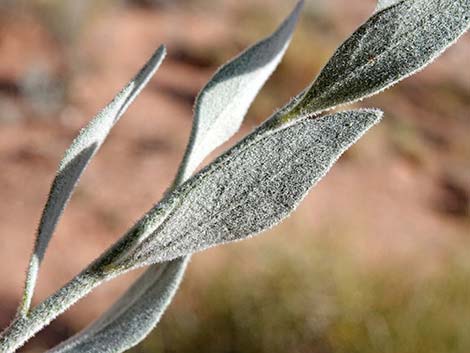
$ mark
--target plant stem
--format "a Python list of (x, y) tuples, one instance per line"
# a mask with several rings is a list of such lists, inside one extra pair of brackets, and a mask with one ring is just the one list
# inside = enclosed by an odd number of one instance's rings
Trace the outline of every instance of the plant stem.
[(86, 270), (78, 275), (55, 293), (34, 308), (26, 316), (17, 316), (13, 322), (0, 334), (0, 351), (3, 353), (13, 353), (22, 346), (32, 337), (59, 315), (65, 311), (102, 282), (115, 276), (109, 273), (105, 273), (90, 270)]

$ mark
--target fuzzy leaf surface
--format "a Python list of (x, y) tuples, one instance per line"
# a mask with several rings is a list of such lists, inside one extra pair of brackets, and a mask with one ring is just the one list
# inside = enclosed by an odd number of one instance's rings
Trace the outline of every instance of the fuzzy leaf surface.
[[(176, 183), (186, 180), (194, 171), (199, 164), (210, 152), (229, 138), (238, 130), (249, 107), (264, 83), (275, 69), (285, 53), (304, 2), (300, 0), (296, 7), (273, 34), (254, 45), (219, 69), (215, 75), (201, 91), (196, 102), (192, 133), (183, 162), (180, 167)], [(139, 343), (157, 324), (174, 294), (190, 258), (190, 255), (161, 264), (152, 265), (112, 307), (106, 311), (100, 319), (51, 352), (79, 352), (85, 347), (94, 352), (91, 347), (102, 347), (96, 352), (120, 352)], [(128, 325), (129, 321), (139, 320), (139, 325)], [(162, 265), (168, 274), (162, 278)]]
[(296, 109), (305, 113), (323, 111), (338, 105), (353, 102), (377, 93), (423, 68), (431, 62), (460, 37), (470, 27), (470, 0), (407, 0), (403, 1), (381, 1), (378, 8), (383, 10), (377, 12), (348, 39), (337, 50), (303, 98)]
[(274, 129), (261, 127), (246, 138), (176, 190), (158, 206), (170, 210), (165, 219), (158, 224), (154, 231), (143, 239), (139, 243), (123, 262), (127, 265), (136, 267), (169, 260), (205, 249), (218, 244), (239, 240), (252, 236), (275, 225), (291, 213), (307, 193), (327, 172), (343, 152), (362, 136), (366, 131), (380, 119), (381, 112), (373, 110), (361, 110), (340, 113), (319, 118), (304, 118), (282, 128)]
[(303, 0), (298, 2), (295, 8), (274, 33), (254, 45), (220, 68), (217, 72), (201, 91), (196, 100), (194, 111), (194, 120), (190, 140), (182, 163), (188, 166), (182, 169), (183, 179), (189, 177), (206, 156), (217, 147), (230, 138), (240, 127), (246, 113), (259, 91), (280, 62), (289, 44), (303, 5)]
[(69, 200), (78, 181), (83, 172), (106, 138), (112, 128), (157, 70), (165, 56), (165, 48), (160, 46), (145, 65), (133, 79), (118, 93), (114, 99), (83, 128), (67, 150), (60, 164), (49, 194), (47, 202), (43, 211), (38, 229), (34, 248), (28, 269), (24, 297), (20, 311), (24, 314), (28, 311), (37, 278), (39, 267), (56, 226), (66, 205)]

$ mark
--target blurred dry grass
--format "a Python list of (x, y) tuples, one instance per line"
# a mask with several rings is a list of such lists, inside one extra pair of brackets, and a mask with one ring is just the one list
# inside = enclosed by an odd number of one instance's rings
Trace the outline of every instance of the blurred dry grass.
[[(464, 284), (468, 279), (470, 265), (466, 252), (456, 248), (448, 252), (449, 260), (440, 262), (431, 272), (410, 260), (370, 267), (355, 251), (353, 238), (340, 242), (324, 233), (329, 239), (306, 241), (292, 250), (266, 244), (260, 252), (241, 247), (233, 250), (216, 273), (209, 281), (200, 273), (190, 273), (176, 302), (160, 326), (145, 343), (133, 352), (215, 352), (219, 353), (238, 352), (349, 352), (365, 353), (388, 352), (412, 353), (431, 352), (468, 352), (470, 345), (467, 319), (470, 314), (469, 288)], [(256, 256), (256, 264), (243, 265), (244, 257)]]
[[(470, 37), (466, 36), (431, 67), (383, 94), (361, 103), (382, 108), (386, 113), (384, 121), (350, 151), (286, 223), (260, 238), (196, 254), (181, 291), (159, 328), (136, 352), (418, 352), (469, 352), (468, 323), (470, 307), (467, 283), (470, 271), (466, 253), (470, 231), (470, 139), (470, 70), (464, 70), (470, 51)], [(115, 94), (161, 41), (168, 45), (169, 55), (159, 72), (116, 128), (83, 179), (50, 247), (41, 275), (36, 302), (61, 285), (116, 238), (161, 196), (174, 174), (189, 133), (192, 102), (198, 90), (220, 64), (273, 29), (291, 4), (275, 0), (245, 1), (155, 1), (149, 0), (64, 2), (51, 0), (17, 1), (0, 0), (0, 190), (0, 257), (6, 266), (0, 267), (0, 324), (5, 326), (13, 313), (22, 288), (23, 274), (32, 244), (34, 230), (59, 158), (79, 128)], [(369, 14), (375, 1), (308, 0), (304, 16), (285, 59), (249, 112), (244, 134), (311, 81), (334, 50)], [(105, 285), (75, 307), (24, 349), (28, 352), (39, 351), (70, 335), (99, 314), (127, 285), (135, 273)]]

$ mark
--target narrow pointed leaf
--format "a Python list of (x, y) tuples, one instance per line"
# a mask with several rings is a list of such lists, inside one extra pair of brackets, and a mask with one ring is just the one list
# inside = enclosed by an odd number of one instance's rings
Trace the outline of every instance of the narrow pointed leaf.
[(423, 68), (431, 62), (460, 37), (470, 27), (470, 0), (406, 0), (404, 1), (384, 1), (379, 4), (380, 11), (376, 13), (349, 38), (340, 46), (296, 108), (297, 112), (311, 113), (326, 110), (338, 105), (353, 102), (377, 93)]
[(123, 352), (140, 342), (153, 328), (156, 315), (161, 316), (169, 304), (179, 285), (188, 261), (184, 259), (178, 259), (160, 265), (155, 272), (148, 271), (137, 280), (127, 292), (125, 296), (121, 297), (102, 317), (87, 328), (49, 351), (47, 353), (108, 353)]
[(373, 110), (362, 110), (345, 112), (319, 118), (304, 118), (282, 128), (273, 130), (260, 128), (176, 190), (159, 206), (170, 210), (164, 221), (160, 222), (152, 233), (146, 236), (122, 262), (127, 267), (135, 267), (169, 260), (205, 249), (218, 244), (244, 239), (272, 227), (292, 212), (310, 189), (323, 177), (343, 152), (364, 134), (374, 124), (381, 118), (381, 112)]
[(184, 177), (179, 179), (187, 179), (206, 156), (218, 146), (230, 138), (239, 128), (248, 109), (261, 88), (280, 62), (289, 44), (303, 4), (303, 0), (298, 2), (295, 8), (274, 33), (251, 47), (234, 59), (220, 68), (214, 76), (201, 91), (196, 100), (194, 112), (194, 122), (190, 139), (183, 162), (186, 167), (180, 170)]
[(29, 309), (35, 285), (40, 264), (44, 256), (46, 249), (61, 215), (79, 179), (89, 162), (98, 150), (112, 128), (157, 70), (165, 55), (165, 49), (162, 45), (152, 56), (146, 64), (127, 86), (99, 113), (81, 131), (66, 152), (59, 166), (57, 174), (52, 184), (48, 199), (42, 214), (33, 251), (28, 270), (23, 300), (19, 310), (19, 314), (26, 314)]

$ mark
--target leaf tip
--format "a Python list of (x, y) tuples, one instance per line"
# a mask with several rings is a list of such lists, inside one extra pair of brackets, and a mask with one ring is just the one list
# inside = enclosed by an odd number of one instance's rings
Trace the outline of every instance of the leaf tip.
[(163, 44), (161, 44), (156, 51), (158, 53), (164, 58), (167, 54), (167, 49), (165, 45)]
[(375, 108), (364, 108), (362, 109), (358, 109), (357, 112), (361, 114), (356, 114), (356, 117), (360, 117), (363, 121), (368, 127), (369, 128), (379, 123), (383, 117), (384, 113), (382, 110)]

